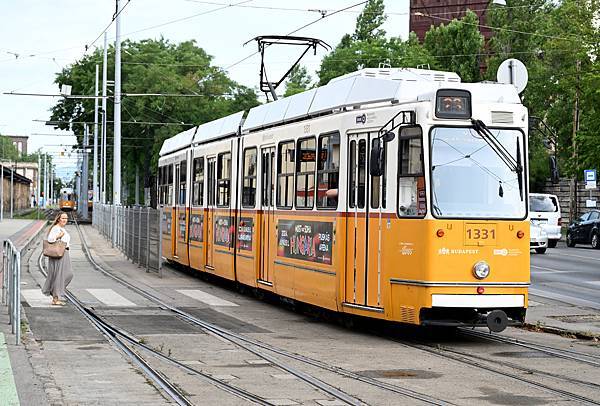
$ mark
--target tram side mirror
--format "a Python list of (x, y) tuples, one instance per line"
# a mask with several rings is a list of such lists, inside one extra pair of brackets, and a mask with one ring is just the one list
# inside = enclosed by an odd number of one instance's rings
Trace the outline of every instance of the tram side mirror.
[(370, 175), (376, 177), (382, 176), (383, 172), (383, 142), (381, 138), (375, 138), (373, 141), (370, 156), (370, 163), (369, 167), (370, 171)]
[(549, 159), (549, 164), (551, 183), (555, 184), (559, 183), (560, 178), (559, 177), (559, 172), (556, 157), (554, 156), (550, 156)]
[(390, 131), (387, 131), (382, 137), (384, 142), (387, 143), (392, 141), (395, 137), (395, 136), (394, 132)]

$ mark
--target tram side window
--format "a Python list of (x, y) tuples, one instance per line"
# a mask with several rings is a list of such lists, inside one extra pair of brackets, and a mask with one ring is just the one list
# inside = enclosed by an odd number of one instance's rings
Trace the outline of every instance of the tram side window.
[(186, 203), (187, 178), (187, 161), (185, 160), (180, 163), (180, 176), (178, 188), (178, 205), (185, 205)]
[(318, 154), (317, 177), (317, 208), (326, 208), (333, 209), (337, 208), (338, 203), (339, 185), (340, 140), (339, 132), (334, 134), (322, 135), (319, 138)]
[[(387, 143), (383, 142), (382, 144), (383, 148), (383, 176), (371, 176), (371, 208), (375, 209), (381, 207), (386, 209), (386, 204), (387, 162)], [(372, 141), (371, 148), (377, 142), (375, 138)], [(382, 197), (380, 202), (380, 186), (381, 190)]]
[(422, 131), (420, 127), (410, 127), (402, 130), (399, 139), (399, 167), (398, 190), (398, 215), (401, 217), (423, 217), (426, 213), (426, 197), (423, 156), (422, 139)]
[(279, 146), (277, 164), (277, 206), (281, 208), (291, 208), (293, 204), (295, 167), (294, 162), (294, 141), (280, 143)]
[(217, 207), (229, 207), (230, 201), (230, 191), (231, 169), (231, 153), (223, 153), (218, 155), (217, 170)]
[(315, 184), (316, 154), (316, 141), (314, 137), (303, 139), (298, 141), (296, 165), (296, 208), (310, 209), (314, 208)]
[(167, 205), (172, 205), (173, 191), (173, 165), (168, 165), (167, 168), (167, 197), (166, 201)]
[(249, 148), (244, 151), (243, 174), (242, 207), (255, 208), (257, 173), (257, 148)]
[(204, 157), (199, 157), (193, 159), (193, 171), (192, 178), (193, 182), (192, 197), (192, 204), (195, 206), (203, 206), (204, 188)]
[(366, 164), (366, 140), (360, 139), (358, 143), (354, 140), (351, 141), (349, 150), (350, 154), (349, 165), (350, 176), (349, 193), (349, 207), (365, 208)]

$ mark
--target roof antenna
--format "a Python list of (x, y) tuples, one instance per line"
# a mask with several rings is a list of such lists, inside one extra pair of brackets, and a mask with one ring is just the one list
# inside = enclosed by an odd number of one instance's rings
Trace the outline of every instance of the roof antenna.
[[(315, 38), (307, 37), (288, 36), (269, 35), (265, 36), (258, 36), (246, 42), (245, 45), (252, 41), (257, 41), (259, 51), (261, 55), (260, 90), (265, 93), (268, 99), (269, 93), (275, 102), (278, 98), (275, 91), (280, 84), (286, 79), (293, 69), (308, 52), (312, 48), (315, 55), (316, 55), (317, 46), (321, 46), (326, 50), (331, 50), (331, 46), (323, 41)], [(266, 74), (265, 57), (265, 49), (271, 45), (285, 45), (302, 46), (306, 47), (300, 56), (280, 79), (276, 81), (269, 81)]]

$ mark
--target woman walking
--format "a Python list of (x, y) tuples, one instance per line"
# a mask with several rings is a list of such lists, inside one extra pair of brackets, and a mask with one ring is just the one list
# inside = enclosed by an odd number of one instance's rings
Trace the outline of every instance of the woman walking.
[(69, 252), (70, 244), (70, 236), (64, 227), (68, 221), (68, 215), (64, 212), (60, 212), (54, 221), (50, 229), (47, 239), (49, 243), (54, 243), (59, 240), (66, 244), (64, 255), (60, 258), (54, 258), (48, 257), (48, 269), (46, 281), (43, 290), (43, 294), (53, 297), (52, 305), (65, 305), (65, 302), (61, 299), (65, 297), (65, 291), (73, 276), (72, 272), (71, 263)]

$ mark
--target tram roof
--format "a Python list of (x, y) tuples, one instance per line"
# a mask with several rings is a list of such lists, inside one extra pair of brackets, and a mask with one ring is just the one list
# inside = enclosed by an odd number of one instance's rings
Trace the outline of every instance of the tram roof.
[(159, 152), (159, 156), (163, 156), (168, 154), (190, 146), (192, 142), (194, 135), (199, 127), (194, 127), (187, 130), (177, 134), (165, 140)]
[(244, 110), (225, 117), (209, 122), (203, 124), (199, 126), (191, 142), (193, 144), (198, 144), (230, 136), (237, 134), (242, 123), (244, 114)]
[(331, 80), (327, 85), (256, 107), (250, 110), (242, 128), (244, 132), (271, 126), (344, 108), (384, 102), (395, 102), (416, 100), (419, 95), (438, 87), (440, 83), (460, 83), (461, 79), (456, 73), (421, 69), (401, 68), (388, 68), (384, 69), (365, 69), (347, 74)]

